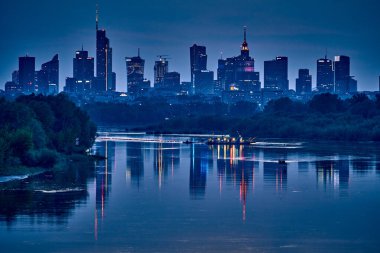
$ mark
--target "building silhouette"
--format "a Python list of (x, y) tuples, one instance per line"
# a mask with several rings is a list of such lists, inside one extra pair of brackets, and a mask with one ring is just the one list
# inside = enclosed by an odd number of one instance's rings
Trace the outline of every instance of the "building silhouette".
[(214, 94), (214, 72), (212, 71), (206, 70), (202, 70), (194, 73), (194, 77), (193, 81), (194, 85), (194, 90), (195, 94), (200, 94), (209, 95)]
[(32, 93), (37, 91), (37, 87), (35, 87), (35, 57), (31, 57), (27, 55), (26, 56), (20, 57), (19, 58), (19, 69), (18, 71), (19, 85), (21, 85), (24, 93)]
[(326, 55), (325, 58), (317, 60), (317, 88), (319, 92), (334, 92), (334, 77), (333, 64), (332, 60), (326, 58), (328, 57)]
[(288, 69), (288, 59), (289, 58), (280, 56), (281, 57), (276, 57), (276, 59), (264, 62), (264, 88), (272, 90), (280, 90), (285, 91), (289, 90)]
[(38, 88), (38, 93), (40, 93), (46, 95), (54, 95), (58, 93), (59, 89), (59, 61), (58, 54), (56, 54), (52, 59), (52, 60), (41, 65), (41, 70), (37, 72), (36, 84)]
[(110, 41), (106, 35), (106, 31), (103, 29), (100, 30), (98, 26), (99, 20), (99, 12), (97, 8), (96, 17), (96, 76), (97, 76), (96, 80), (96, 84), (93, 89), (98, 92), (107, 91), (116, 91), (116, 74), (112, 72), (112, 49), (110, 46)]
[(165, 56), (160, 56), (159, 60), (157, 61), (155, 61), (154, 70), (154, 87), (157, 88), (161, 88), (165, 85), (163, 83), (165, 74), (168, 72), (168, 63), (167, 58), (163, 57)]
[(296, 92), (299, 94), (306, 94), (311, 93), (312, 89), (312, 77), (309, 73), (309, 69), (299, 69), (298, 77), (296, 80)]
[(206, 47), (204, 46), (200, 46), (196, 44), (195, 44), (191, 47), (190, 48), (190, 56), (191, 76), (191, 82), (194, 83), (194, 76), (196, 72), (207, 70), (207, 60)]
[(168, 72), (164, 74), (164, 77), (163, 82), (161, 88), (162, 88), (173, 91), (179, 91), (180, 87), (180, 73), (176, 72)]
[(346, 56), (336, 56), (334, 62), (335, 83), (335, 91), (338, 93), (344, 93), (348, 91), (349, 82), (350, 78), (350, 58)]
[(224, 60), (220, 59), (218, 62), (217, 83), (216, 82), (217, 89), (228, 90), (238, 90), (247, 92), (256, 91), (260, 91), (261, 85), (259, 78), (259, 73), (255, 72), (254, 63), (255, 63), (254, 58), (250, 57), (250, 54), (247, 41), (246, 28), (244, 28), (244, 37), (239, 56), (228, 58)]
[(342, 94), (350, 92), (357, 92), (357, 82), (350, 74), (350, 57), (346, 56), (336, 56), (334, 62), (335, 84), (335, 92), (339, 94)]
[(66, 78), (66, 85), (64, 90), (67, 92), (81, 93), (86, 92), (90, 92), (95, 84), (94, 71), (94, 58), (89, 56), (87, 51), (83, 50), (83, 46), (81, 50), (76, 51), (75, 58), (73, 58), (73, 78)]
[(127, 87), (128, 93), (135, 94), (139, 93), (142, 89), (150, 88), (148, 87), (144, 87), (144, 74), (145, 60), (140, 57), (140, 50), (138, 50), (138, 55), (135, 57), (126, 57), (127, 79)]

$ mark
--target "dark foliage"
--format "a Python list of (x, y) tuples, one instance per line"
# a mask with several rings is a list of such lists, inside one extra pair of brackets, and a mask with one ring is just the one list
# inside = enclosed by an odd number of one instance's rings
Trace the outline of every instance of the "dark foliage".
[(96, 127), (90, 120), (87, 114), (81, 110), (64, 95), (61, 94), (56, 96), (45, 96), (39, 95), (21, 96), (15, 102), (10, 102), (3, 99), (0, 102), (0, 167), (12, 166), (17, 165), (48, 167), (53, 167), (57, 160), (57, 153), (63, 153), (82, 152), (91, 147), (95, 139), (96, 131)]

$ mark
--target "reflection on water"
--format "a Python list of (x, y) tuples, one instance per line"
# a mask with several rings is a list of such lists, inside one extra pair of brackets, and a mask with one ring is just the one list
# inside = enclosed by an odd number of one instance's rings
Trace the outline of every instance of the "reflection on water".
[(96, 202), (95, 209), (94, 230), (94, 234), (96, 240), (98, 236), (99, 220), (103, 221), (105, 216), (105, 208), (109, 195), (111, 191), (112, 181), (112, 174), (114, 166), (116, 166), (115, 153), (115, 147), (116, 143), (114, 142), (105, 141), (96, 144), (96, 152), (104, 155), (106, 159), (101, 161), (95, 162), (96, 174), (95, 186)]
[(327, 161), (317, 161), (315, 162), (317, 177), (317, 185), (319, 186), (321, 185), (325, 189), (329, 187), (344, 189), (347, 189), (349, 184), (349, 160), (329, 160)]
[[(306, 146), (295, 149), (259, 147), (229, 146), (209, 146), (198, 143), (186, 144), (165, 142), (125, 142), (101, 141), (94, 144), (94, 152), (104, 155), (107, 159), (93, 164), (70, 163), (68, 170), (60, 172), (51, 172), (23, 180), (0, 184), (0, 228), (5, 227), (29, 226), (37, 229), (42, 224), (64, 225), (74, 220), (79, 224), (87, 222), (93, 228), (92, 236), (84, 245), (96, 242), (120, 243), (122, 234), (128, 234), (137, 241), (133, 244), (137, 249), (141, 246), (133, 235), (137, 231), (144, 233), (147, 239), (151, 235), (166, 237), (175, 236), (178, 226), (188, 233), (184, 238), (195, 236), (192, 231), (198, 231), (200, 226), (206, 229), (201, 233), (204, 237), (215, 236), (223, 236), (223, 231), (231, 231), (242, 236), (269, 236), (276, 235), (286, 241), (286, 234), (301, 233), (305, 230), (309, 231), (310, 241), (322, 231), (327, 234), (335, 232), (335, 227), (318, 228), (322, 222), (315, 217), (302, 222), (302, 215), (295, 215), (301, 210), (306, 209), (308, 213), (325, 213), (332, 195), (338, 199), (351, 199), (359, 192), (366, 192), (365, 198), (372, 200), (373, 207), (379, 207), (379, 202), (372, 199), (371, 192), (379, 188), (380, 163), (376, 147), (374, 152), (359, 153), (346, 147), (333, 149), (310, 147)], [(335, 217), (338, 226), (349, 222), (363, 229), (348, 212), (345, 216)], [(344, 203), (345, 207), (354, 209), (356, 204)], [(87, 231), (88, 226), (79, 226), (78, 231)], [(225, 224), (222, 230), (215, 229), (220, 223)], [(263, 234), (253, 234), (259, 228), (263, 229)], [(7, 234), (5, 229), (0, 235), (1, 241)], [(293, 231), (288, 231), (290, 217)], [(375, 224), (380, 225), (377, 218), (372, 217)], [(219, 212), (223, 213), (220, 219), (216, 218)], [(78, 217), (82, 212), (86, 215)], [(114, 234), (115, 240), (110, 239)], [(314, 202), (307, 201), (314, 198)], [(251, 244), (245, 241), (244, 245)]]
[(26, 216), (30, 217), (30, 222), (41, 222), (45, 220), (50, 223), (55, 223), (60, 224), (65, 223), (75, 207), (79, 206), (85, 203), (88, 196), (87, 189), (87, 183), (94, 175), (93, 165), (87, 161), (79, 161), (67, 164), (68, 168), (64, 171), (52, 172), (48, 172), (21, 181), (17, 181), (1, 184), (0, 197), (0, 221), (6, 221), (8, 226), (12, 226), (18, 217)]

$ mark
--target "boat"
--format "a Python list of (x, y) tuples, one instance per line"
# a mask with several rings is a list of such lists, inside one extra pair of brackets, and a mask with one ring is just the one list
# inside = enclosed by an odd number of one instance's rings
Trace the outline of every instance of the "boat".
[(184, 141), (183, 140), (183, 144), (193, 144), (195, 142), (188, 140)]
[(206, 141), (207, 146), (208, 145), (251, 145), (255, 143), (255, 138), (253, 138), (243, 139), (240, 135), (239, 138), (232, 137), (226, 136), (222, 136), (224, 137), (210, 138)]

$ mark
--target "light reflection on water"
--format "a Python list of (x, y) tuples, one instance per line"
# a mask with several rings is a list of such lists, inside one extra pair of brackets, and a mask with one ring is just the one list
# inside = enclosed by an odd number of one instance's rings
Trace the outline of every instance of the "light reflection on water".
[[(324, 144), (312, 145), (306, 143), (297, 148), (285, 148), (284, 141), (278, 147), (272, 143), (268, 147), (209, 146), (197, 143), (187, 144), (168, 142), (125, 142), (103, 141), (95, 143), (94, 152), (105, 156), (107, 160), (95, 162), (94, 170), (87, 169), (79, 174), (77, 168), (64, 172), (44, 175), (24, 181), (10, 184), (7, 190), (0, 191), (0, 241), (4, 248), (14, 251), (39, 251), (50, 245), (61, 245), (57, 252), (74, 251), (117, 251), (148, 252), (153, 249), (158, 252), (205, 251), (239, 252), (243, 251), (264, 252), (293, 252), (295, 247), (300, 251), (309, 251), (317, 247), (323, 252), (355, 252), (360, 248), (369, 253), (379, 247), (377, 227), (380, 223), (376, 210), (380, 207), (380, 174), (379, 149), (373, 145), (364, 149), (353, 149), (346, 146)], [(25, 243), (13, 244), (22, 239)], [(44, 238), (39, 237), (40, 232), (44, 234)], [(284, 165), (278, 160), (286, 160)]]

